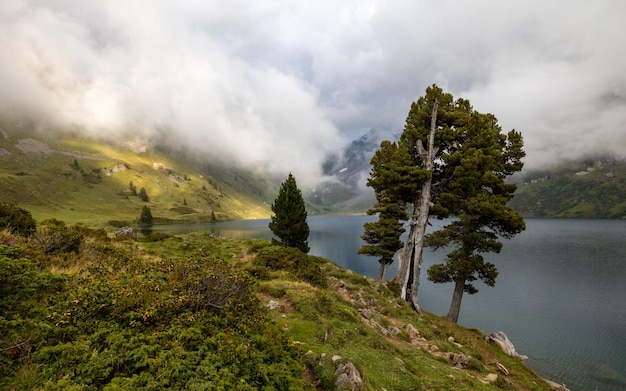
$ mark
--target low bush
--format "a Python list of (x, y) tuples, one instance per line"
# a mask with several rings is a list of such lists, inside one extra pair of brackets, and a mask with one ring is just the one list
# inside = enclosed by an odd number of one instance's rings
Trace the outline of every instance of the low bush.
[(254, 266), (259, 267), (265, 267), (271, 270), (284, 270), (290, 272), (294, 277), (298, 279), (319, 287), (327, 287), (326, 277), (319, 265), (323, 260), (318, 257), (308, 255), (295, 248), (276, 246), (270, 246), (260, 250), (254, 262)]

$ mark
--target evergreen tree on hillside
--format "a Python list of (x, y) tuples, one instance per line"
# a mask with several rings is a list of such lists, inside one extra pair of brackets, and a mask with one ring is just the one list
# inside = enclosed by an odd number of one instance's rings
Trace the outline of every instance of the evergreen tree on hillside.
[(130, 195), (133, 196), (137, 196), (137, 192), (136, 187), (131, 180), (129, 183), (129, 187)]
[(293, 175), (290, 173), (286, 181), (282, 183), (277, 197), (271, 207), (273, 214), (269, 226), (270, 230), (278, 237), (278, 240), (274, 239), (272, 241), (285, 247), (292, 247), (297, 248), (305, 253), (309, 252), (308, 238), (310, 230), (307, 221), (307, 214), (304, 201), (300, 190)]
[(142, 187), (139, 192), (138, 195), (138, 196), (142, 201), (147, 202), (149, 201), (149, 197), (144, 187)]
[[(456, 248), (449, 254), (446, 265), (436, 265), (429, 270), (429, 278), (436, 283), (455, 282), (455, 290), (448, 318), (457, 321), (463, 292), (475, 293), (477, 289), (470, 283), (479, 278), (492, 287), (498, 274), (493, 264), (483, 262), (481, 252), (500, 252), (499, 237), (510, 238), (524, 229), (524, 222), (520, 215), (506, 206), (513, 195), (516, 186), (504, 183), (506, 177), (521, 170), (524, 153), (521, 134), (513, 130), (504, 135), (494, 115), (476, 112), (467, 100), (454, 98), (435, 85), (426, 89), (426, 94), (411, 105), (404, 130), (395, 150), (391, 148), (392, 144), (384, 142), (372, 161), (373, 166), (368, 185), (374, 188), (377, 198), (376, 212), (381, 219), (400, 218), (394, 211), (399, 202), (412, 203), (413, 211), (409, 224), (410, 229), (403, 249), (398, 252), (398, 275), (396, 279), (400, 285), (402, 298), (419, 311), (418, 292), (423, 246), (443, 247), (452, 245)], [(430, 215), (439, 218), (455, 217), (455, 221), (427, 237), (426, 229)], [(395, 235), (389, 225), (383, 226), (382, 222), (377, 234)], [(384, 242), (380, 241), (374, 244), (381, 250)], [(365, 226), (366, 235), (371, 227)]]
[(525, 229), (525, 224), (522, 216), (507, 205), (516, 190), (516, 184), (505, 184), (505, 178), (521, 170), (524, 154), (521, 134), (513, 130), (507, 134), (502, 134), (501, 129), (493, 115), (474, 112), (468, 120), (463, 136), (463, 141), (454, 152), (443, 156), (450, 179), (445, 190), (439, 196), (436, 208), (444, 215), (454, 215), (456, 219), (441, 229), (427, 236), (427, 243), (433, 247), (453, 247), (452, 251), (447, 255), (445, 263), (431, 266), (428, 270), (428, 279), (436, 283), (453, 282), (455, 286), (449, 312), (447, 317), (454, 322), (458, 320), (463, 293), (473, 294), (479, 292), (471, 282), (479, 279), (489, 286), (494, 286), (498, 272), (494, 264), (484, 261), (482, 253), (492, 252), (499, 253), (502, 247), (499, 237), (509, 239)]
[(139, 223), (143, 225), (152, 225), (153, 223), (153, 218), (150, 207), (144, 205), (141, 212), (139, 219)]
[(372, 169), (367, 185), (374, 189), (377, 201), (375, 205), (367, 211), (368, 215), (378, 215), (378, 221), (364, 223), (364, 234), (360, 237), (367, 243), (359, 249), (358, 253), (377, 257), (380, 264), (378, 279), (384, 280), (387, 268), (393, 261), (393, 257), (398, 250), (402, 248), (403, 244), (400, 237), (405, 230), (401, 221), (408, 219), (407, 204), (402, 195), (410, 190), (416, 174), (411, 168), (410, 157), (407, 151), (400, 145), (387, 141), (383, 141), (380, 148), (371, 159)]

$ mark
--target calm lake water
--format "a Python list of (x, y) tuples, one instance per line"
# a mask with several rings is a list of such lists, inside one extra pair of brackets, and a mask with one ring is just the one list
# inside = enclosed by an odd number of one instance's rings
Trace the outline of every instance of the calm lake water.
[[(463, 326), (480, 329), (486, 333), (504, 331), (514, 343), (518, 352), (528, 355), (527, 365), (546, 378), (565, 384), (573, 391), (593, 390), (626, 391), (626, 221), (616, 220), (527, 219), (527, 230), (511, 240), (505, 241), (501, 254), (487, 254), (485, 258), (496, 265), (500, 273), (493, 289), (477, 281), (478, 294), (464, 296), (459, 321)], [(378, 270), (378, 260), (355, 253), (362, 244), (363, 223), (376, 218), (366, 216), (344, 217), (309, 217), (311, 254), (322, 256), (358, 273), (375, 278)], [(160, 231), (179, 233), (195, 231), (209, 231), (222, 237), (233, 238), (252, 237), (270, 239), (272, 235), (268, 228), (268, 220), (247, 220), (224, 223), (154, 227)], [(423, 271), (420, 284), (420, 304), (424, 310), (446, 316), (452, 295), (452, 284), (432, 284)], [(434, 263), (440, 262), (446, 256), (443, 251), (433, 252), (426, 249), (424, 255), (424, 271)], [(387, 278), (393, 278), (397, 271), (397, 262), (389, 268)], [(443, 224), (434, 219), (432, 230)]]

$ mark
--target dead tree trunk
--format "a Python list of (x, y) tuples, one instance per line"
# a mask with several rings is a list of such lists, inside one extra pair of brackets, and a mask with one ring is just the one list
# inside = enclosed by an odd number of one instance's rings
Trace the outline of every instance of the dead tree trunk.
[(423, 167), (431, 173), (424, 183), (413, 201), (414, 207), (410, 225), (410, 231), (404, 248), (399, 251), (398, 258), (399, 263), (397, 280), (401, 288), (401, 298), (410, 304), (416, 311), (421, 312), (418, 300), (419, 279), (422, 265), (422, 256), (424, 244), (424, 238), (428, 222), (431, 203), (432, 173), (434, 162), (438, 149), (434, 145), (438, 104), (435, 99), (431, 116), (431, 126), (428, 138), (428, 150), (425, 150), (421, 140), (416, 141), (416, 147), (422, 161)]

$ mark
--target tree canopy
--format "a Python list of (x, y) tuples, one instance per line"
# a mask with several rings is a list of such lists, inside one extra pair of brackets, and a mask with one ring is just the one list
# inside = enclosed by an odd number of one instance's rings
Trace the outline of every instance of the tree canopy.
[(307, 221), (307, 212), (302, 194), (291, 172), (288, 177), (281, 185), (278, 195), (271, 207), (273, 214), (269, 226), (270, 230), (278, 237), (278, 240), (273, 239), (274, 243), (287, 247), (292, 247), (297, 248), (305, 253), (309, 252), (308, 238), (310, 231)]
[[(375, 191), (377, 203), (370, 211), (379, 215), (379, 222), (366, 224), (363, 238), (369, 244), (361, 250), (371, 255), (381, 255), (381, 261), (390, 262), (389, 252), (395, 248), (381, 238), (399, 238), (398, 232), (391, 229), (408, 218), (394, 211), (400, 206), (411, 204), (413, 212), (409, 223), (410, 231), (404, 246), (398, 253), (399, 266), (397, 280), (401, 288), (401, 297), (419, 311), (418, 296), (419, 277), (421, 270), (423, 246), (428, 245), (436, 247), (457, 246), (448, 256), (448, 263), (431, 268), (429, 275), (434, 282), (453, 282), (461, 284), (461, 292), (473, 292), (473, 285), (465, 283), (480, 278), (488, 284), (494, 285), (497, 272), (494, 265), (483, 263), (480, 252), (499, 252), (501, 245), (497, 237), (509, 238), (524, 229), (523, 218), (506, 206), (515, 191), (515, 185), (505, 183), (505, 178), (521, 169), (524, 154), (521, 134), (513, 131), (503, 135), (494, 115), (477, 113), (466, 99), (454, 99), (452, 95), (434, 85), (426, 89), (426, 94), (411, 105), (403, 133), (397, 143), (383, 142), (372, 160), (372, 170), (368, 183)], [(426, 238), (426, 229), (430, 216), (439, 218), (454, 217), (454, 222)], [(461, 298), (454, 297), (450, 318), (456, 321)]]

